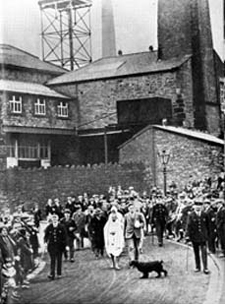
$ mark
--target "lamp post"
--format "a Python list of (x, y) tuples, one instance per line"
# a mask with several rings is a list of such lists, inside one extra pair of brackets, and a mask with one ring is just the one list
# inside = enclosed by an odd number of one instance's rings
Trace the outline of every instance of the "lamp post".
[(163, 171), (164, 183), (164, 196), (166, 196), (167, 186), (167, 165), (169, 161), (170, 157), (170, 156), (169, 152), (166, 152), (166, 150), (162, 150), (162, 153), (158, 152), (158, 155), (160, 159), (160, 161), (163, 167)]

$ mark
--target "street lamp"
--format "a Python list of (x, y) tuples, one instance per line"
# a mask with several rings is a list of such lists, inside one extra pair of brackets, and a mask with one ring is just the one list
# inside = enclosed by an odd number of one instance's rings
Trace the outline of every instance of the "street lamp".
[(160, 159), (160, 161), (163, 167), (164, 184), (164, 196), (166, 196), (167, 180), (167, 165), (169, 161), (170, 157), (170, 156), (169, 152), (166, 152), (166, 150), (162, 150), (162, 153), (158, 152), (158, 156)]

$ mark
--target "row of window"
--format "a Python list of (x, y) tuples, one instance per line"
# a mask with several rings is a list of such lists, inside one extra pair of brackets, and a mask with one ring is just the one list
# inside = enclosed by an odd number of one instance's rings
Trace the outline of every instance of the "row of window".
[[(10, 108), (11, 113), (20, 114), (22, 113), (22, 97), (16, 98), (16, 96), (12, 96), (12, 98), (13, 99), (9, 100)], [(34, 106), (34, 114), (37, 115), (46, 115), (46, 101), (43, 99), (38, 98), (35, 103)], [(57, 108), (57, 113), (58, 117), (68, 117), (68, 103), (66, 102), (62, 102), (62, 101), (58, 103)]]
[[(49, 159), (49, 150), (47, 145), (37, 146), (39, 145), (34, 145), (32, 146), (18, 146), (17, 151), (17, 157), (20, 159), (40, 159), (38, 158), (45, 159)], [(16, 146), (14, 145), (10, 145), (8, 146), (7, 147), (7, 152), (9, 157), (16, 157)]]

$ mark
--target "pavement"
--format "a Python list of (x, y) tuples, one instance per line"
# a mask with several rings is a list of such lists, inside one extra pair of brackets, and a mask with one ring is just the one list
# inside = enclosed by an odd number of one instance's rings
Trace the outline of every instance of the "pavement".
[[(214, 254), (209, 254), (209, 264), (210, 270), (209, 279), (207, 287), (208, 287), (207, 290), (204, 302), (201, 304), (224, 304), (225, 302), (225, 292), (224, 288), (225, 284), (225, 259), (223, 258), (219, 258), (218, 254), (212, 255)], [(29, 275), (29, 279), (31, 280), (31, 284), (32, 284), (32, 280), (36, 278), (43, 270), (46, 272), (45, 268), (46, 264), (45, 260), (41, 259), (39, 261), (38, 267), (30, 274)], [(193, 255), (192, 251), (192, 247), (187, 245), (183, 243), (178, 243), (172, 240), (167, 241), (166, 239), (165, 244), (167, 242), (172, 244), (176, 247), (177, 246), (183, 247), (187, 249), (187, 255), (191, 256)], [(89, 245), (88, 240), (85, 244), (87, 248)], [(43, 253), (42, 258), (44, 255)]]
[[(208, 253), (208, 257), (211, 261), (210, 265), (211, 265), (209, 280), (208, 288), (206, 296), (206, 298), (203, 304), (225, 304), (225, 292), (224, 288), (225, 284), (225, 258), (219, 258), (219, 253), (213, 254)], [(192, 250), (192, 247), (188, 245), (181, 243), (177, 243), (181, 246), (183, 246)], [(170, 240), (170, 242), (176, 243), (175, 242), (175, 241)]]

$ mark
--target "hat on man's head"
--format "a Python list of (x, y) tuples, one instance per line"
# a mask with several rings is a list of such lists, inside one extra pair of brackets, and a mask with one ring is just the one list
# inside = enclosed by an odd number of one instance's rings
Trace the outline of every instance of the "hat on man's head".
[(198, 206), (202, 206), (203, 205), (203, 201), (202, 197), (196, 197), (194, 201), (194, 205)]
[(69, 210), (68, 208), (64, 210), (64, 214), (67, 213), (71, 214), (69, 213), (71, 213), (70, 208)]

